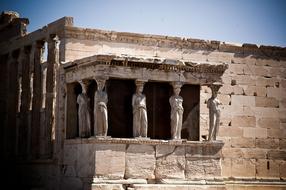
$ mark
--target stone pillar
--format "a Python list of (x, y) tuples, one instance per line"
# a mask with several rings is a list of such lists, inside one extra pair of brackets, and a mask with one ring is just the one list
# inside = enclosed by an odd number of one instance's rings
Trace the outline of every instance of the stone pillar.
[(41, 61), (42, 59), (44, 42), (42, 41), (37, 41), (35, 45), (34, 54), (34, 64), (33, 85), (33, 90), (32, 111), (32, 116), (31, 137), (31, 148), (32, 158), (38, 158), (39, 154), (40, 140), (39, 134), (40, 136), (40, 129), (41, 121), (40, 123), (41, 117), (40, 119), (41, 115), (40, 113), (42, 104), (42, 82)]
[(45, 102), (46, 100), (45, 107), (46, 108), (45, 115), (45, 126), (43, 127), (44, 131), (44, 146), (46, 151), (45, 154), (48, 157), (52, 155), (52, 132), (54, 132), (55, 126), (55, 109), (56, 93), (55, 89), (56, 83), (56, 73), (59, 66), (59, 60), (58, 37), (55, 35), (51, 35), (48, 41), (48, 55), (47, 62), (46, 83), (46, 97)]
[(8, 133), (7, 144), (8, 149), (7, 152), (9, 156), (15, 155), (17, 151), (17, 128), (16, 124), (17, 116), (16, 118), (17, 113), (18, 101), (18, 63), (19, 65), (18, 59), (20, 51), (16, 50), (12, 52), (10, 59), (8, 69), (9, 74), (8, 89), (8, 95), (7, 99), (8, 103), (7, 109), (8, 108), (7, 112), (8, 114), (8, 122), (7, 129)]
[(173, 94), (170, 98), (169, 100), (171, 108), (171, 138), (174, 140), (181, 139), (181, 134), (183, 118), (183, 110), (184, 112), (183, 105), (183, 99), (179, 94), (181, 90), (182, 83), (180, 82), (176, 82), (172, 83), (174, 93)]
[(212, 141), (216, 140), (217, 135), (219, 130), (220, 120), (220, 112), (219, 105), (221, 104), (217, 97), (218, 90), (219, 90), (222, 85), (218, 84), (213, 84), (208, 86), (212, 89), (212, 95), (210, 99), (209, 99), (207, 103), (207, 107), (209, 108), (209, 132), (208, 141)]
[(21, 59), (22, 67), (22, 91), (21, 98), (20, 115), (19, 136), (19, 143), (18, 141), (19, 147), (19, 155), (21, 155), (25, 157), (27, 153), (28, 143), (29, 114), (29, 110), (31, 98), (30, 79), (30, 62), (31, 46), (26, 46), (22, 51), (22, 61)]

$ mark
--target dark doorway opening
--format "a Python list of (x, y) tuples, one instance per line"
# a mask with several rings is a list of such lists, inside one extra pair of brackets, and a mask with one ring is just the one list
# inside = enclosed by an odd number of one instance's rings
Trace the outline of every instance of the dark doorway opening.
[(106, 85), (108, 97), (108, 126), (109, 124), (108, 131), (108, 136), (120, 138), (132, 138), (133, 136), (132, 132), (133, 124), (132, 101), (132, 96), (135, 92), (135, 88), (136, 89), (134, 80), (109, 79)]

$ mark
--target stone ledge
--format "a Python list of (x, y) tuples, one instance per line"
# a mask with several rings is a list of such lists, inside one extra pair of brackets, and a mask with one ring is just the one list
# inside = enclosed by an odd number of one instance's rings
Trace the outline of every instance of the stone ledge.
[(107, 139), (101, 138), (96, 138), (92, 137), (90, 138), (82, 138), (70, 139), (66, 139), (65, 142), (66, 145), (71, 144), (98, 144), (102, 143), (113, 144), (137, 144), (156, 145), (167, 145), (186, 146), (193, 146), (217, 146), (221, 147), (225, 144), (224, 143), (223, 141), (187, 141), (186, 139), (182, 139), (182, 141), (167, 140), (153, 139), (147, 140), (149, 139), (143, 139), (123, 138), (105, 138)]

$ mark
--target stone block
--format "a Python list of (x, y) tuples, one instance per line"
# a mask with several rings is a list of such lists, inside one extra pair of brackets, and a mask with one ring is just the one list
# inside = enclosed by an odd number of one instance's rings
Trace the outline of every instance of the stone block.
[(278, 108), (274, 108), (260, 107), (254, 107), (256, 108), (252, 108), (252, 109), (254, 112), (257, 118), (260, 117), (275, 118), (279, 118), (280, 115), (279, 110)]
[(237, 178), (251, 179), (255, 178), (255, 172), (256, 174), (255, 165), (255, 159), (251, 159), (235, 158), (236, 159), (232, 159), (232, 165), (231, 172), (231, 176)]
[(243, 137), (250, 138), (267, 138), (267, 129), (261, 128), (251, 127), (247, 127), (249, 128), (244, 128), (243, 131)]
[(227, 178), (231, 177), (231, 158), (224, 158), (221, 160), (222, 166), (222, 177)]
[(256, 82), (256, 77), (252, 75), (238, 75), (230, 77), (233, 79), (231, 80), (235, 80), (237, 85), (248, 85), (255, 86)]
[(154, 147), (149, 145), (129, 145), (127, 149), (126, 156), (126, 161), (125, 178), (137, 178), (150, 179), (154, 179), (155, 177), (154, 173), (156, 164), (155, 151)]
[(222, 144), (210, 143), (202, 145), (196, 145), (186, 146), (185, 150), (186, 152), (186, 157), (189, 158), (220, 158), (222, 155), (221, 151), (222, 147)]
[(286, 149), (286, 139), (279, 139), (279, 148), (282, 149)]
[(248, 96), (236, 95), (232, 95), (231, 98), (231, 105), (234, 106), (251, 106), (249, 107), (253, 106), (254, 108), (255, 104), (255, 97), (253, 96)]
[(261, 117), (263, 118), (259, 118), (257, 122), (259, 128), (260, 127), (265, 128), (276, 129), (280, 127), (280, 122), (279, 118), (273, 118)]
[(94, 149), (94, 145), (92, 144), (77, 144), (77, 157), (76, 168), (77, 176), (82, 177), (92, 177), (94, 176), (95, 166)]
[(228, 70), (230, 74), (234, 74), (243, 75), (244, 73), (244, 65), (240, 64), (231, 63), (233, 64), (229, 64), (229, 68)]
[(269, 107), (278, 108), (279, 106), (279, 102), (276, 98), (270, 97), (255, 97), (255, 106), (258, 107)]
[(242, 137), (243, 135), (243, 129), (238, 127), (232, 127), (226, 126), (228, 127), (221, 126), (219, 130), (219, 136), (224, 137)]
[(279, 148), (279, 139), (265, 138), (256, 138), (255, 141), (255, 145), (257, 148), (268, 149), (274, 149)]
[(285, 170), (286, 166), (286, 161), (285, 160), (281, 160), (279, 166), (280, 174), (280, 178), (284, 180), (286, 179), (286, 168)]
[(277, 99), (277, 100), (281, 100), (286, 97), (286, 89), (284, 88), (278, 88), (272, 87), (268, 87), (267, 90), (267, 97), (273, 97)]
[(285, 138), (286, 134), (286, 129), (267, 129), (267, 136), (270, 138)]
[(243, 157), (243, 153), (241, 148), (223, 148), (222, 150), (222, 154), (223, 158), (239, 158)]
[(177, 146), (161, 145), (157, 145), (156, 148), (156, 164), (155, 175), (156, 179), (184, 179), (185, 177), (184, 173), (185, 171), (185, 147), (183, 146)]
[(101, 177), (105, 177), (113, 179), (121, 179), (124, 177), (125, 171), (125, 155), (126, 145), (124, 144), (96, 144), (95, 153), (95, 172), (96, 176)]
[(229, 105), (230, 103), (230, 99), (231, 101), (230, 96), (230, 95), (217, 94), (219, 95), (217, 96), (220, 102), (224, 105)]
[(65, 165), (70, 165), (74, 166), (76, 162), (77, 157), (74, 155), (77, 155), (77, 150), (78, 146), (77, 145), (69, 144), (70, 145), (65, 144), (64, 147), (64, 157), (63, 161)]
[(232, 118), (231, 125), (231, 126), (236, 127), (255, 127), (256, 125), (256, 118), (253, 116), (235, 116)]
[(187, 179), (191, 179), (212, 178), (221, 176), (221, 163), (220, 159), (216, 159), (200, 158), (186, 158), (186, 177)]
[(243, 88), (241, 86), (237, 85), (233, 85), (233, 86), (229, 84), (225, 84), (220, 88), (219, 92), (222, 94), (229, 95), (243, 95), (244, 91), (243, 93)]
[(122, 184), (92, 184), (92, 190), (125, 190), (125, 189)]
[(255, 146), (255, 139), (251, 138), (250, 138), (234, 137), (232, 138), (231, 139), (231, 147), (236, 148), (254, 148)]
[(267, 150), (255, 148), (242, 148), (243, 158), (258, 159), (263, 159), (267, 157)]
[(256, 82), (256, 86), (263, 87), (274, 87), (276, 82), (277, 82), (277, 79), (273, 78), (257, 77)]
[(243, 87), (244, 94), (247, 96), (252, 96), (265, 97), (266, 95), (266, 87), (253, 86), (245, 85)]
[(251, 65), (250, 67), (249, 65), (249, 70), (251, 73), (251, 75), (253, 75), (265, 77), (269, 77), (271, 76), (270, 73), (270, 69), (269, 67), (265, 67), (261, 66)]
[(275, 159), (286, 160), (286, 151), (284, 150), (269, 150), (267, 154), (268, 158), (271, 159)]
[(271, 160), (261, 159), (257, 159), (256, 164), (256, 178), (259, 179), (280, 179), (279, 166), (280, 162), (279, 161)]

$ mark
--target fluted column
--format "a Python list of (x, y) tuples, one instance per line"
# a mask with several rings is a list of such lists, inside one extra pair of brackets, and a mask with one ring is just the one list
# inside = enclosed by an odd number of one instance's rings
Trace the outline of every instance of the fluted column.
[(21, 82), (22, 90), (21, 96), (20, 113), (20, 119), (18, 141), (18, 154), (22, 156), (25, 156), (27, 152), (28, 136), (28, 124), (29, 126), (28, 117), (29, 107), (31, 95), (30, 82), (30, 60), (31, 46), (27, 46), (22, 49), (21, 57), (22, 71), (22, 78)]
[(45, 107), (46, 108), (45, 115), (45, 119), (44, 134), (43, 132), (44, 138), (44, 145), (46, 152), (45, 151), (46, 156), (48, 156), (52, 155), (52, 132), (54, 131), (55, 127), (55, 109), (56, 93), (55, 89), (56, 77), (56, 72), (59, 66), (59, 54), (58, 43), (59, 41), (57, 36), (55, 35), (51, 35), (48, 41), (48, 54), (47, 63), (46, 84), (46, 97), (45, 102), (46, 100)]
[(31, 137), (31, 149), (32, 157), (34, 158), (38, 158), (39, 154), (40, 140), (40, 127), (41, 121), (40, 123), (41, 118), (41, 114), (40, 114), (42, 103), (42, 81), (41, 62), (43, 54), (43, 50), (44, 42), (42, 41), (37, 41), (35, 45), (34, 54), (34, 65), (33, 86), (33, 90), (32, 111), (32, 116)]

